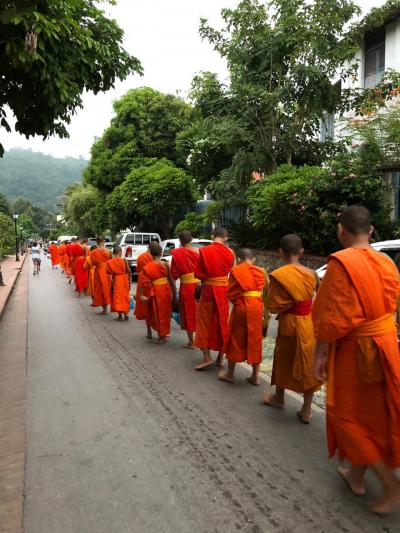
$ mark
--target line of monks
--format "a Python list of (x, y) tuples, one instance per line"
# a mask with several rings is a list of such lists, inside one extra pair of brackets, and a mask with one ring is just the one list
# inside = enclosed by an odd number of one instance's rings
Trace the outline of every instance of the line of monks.
[[(303, 252), (301, 238), (295, 234), (282, 237), (280, 252), (285, 265), (268, 275), (264, 269), (257, 267), (251, 249), (241, 249), (236, 256), (227, 245), (228, 235), (225, 229), (215, 229), (212, 244), (200, 249), (191, 246), (192, 236), (187, 230), (180, 234), (181, 247), (173, 251), (171, 267), (161, 259), (162, 250), (158, 243), (151, 243), (149, 250), (138, 258), (135, 317), (146, 322), (146, 337), (152, 341), (153, 331), (157, 332), (156, 344), (165, 344), (170, 334), (171, 313), (179, 310), (181, 328), (187, 332), (188, 342), (183, 348), (201, 350), (204, 358), (194, 369), (200, 372), (216, 365), (219, 369), (218, 379), (233, 384), (236, 363), (246, 362), (253, 367), (248, 382), (254, 386), (260, 385), (260, 365), (262, 361), (262, 342), (268, 326), (268, 317), (275, 315), (279, 325), (273, 364), (272, 381), (275, 391), (263, 393), (263, 402), (270, 407), (284, 408), (286, 389), (303, 394), (303, 405), (296, 415), (303, 424), (311, 423), (313, 394), (325, 383), (327, 388), (327, 437), (330, 457), (337, 453), (341, 462), (345, 461), (350, 465), (339, 467), (339, 473), (355, 495), (365, 495), (364, 477), (368, 467), (376, 474), (383, 487), (382, 498), (370, 506), (373, 513), (384, 514), (400, 509), (400, 481), (395, 472), (400, 466), (400, 361), (398, 341), (398, 303), (400, 295), (399, 273), (391, 259), (369, 246), (373, 228), (369, 211), (361, 206), (350, 206), (342, 212), (338, 226), (338, 237), (344, 249), (330, 256), (326, 275), (320, 285), (316, 273), (301, 264)], [(129, 313), (129, 267), (121, 257), (121, 249), (116, 246), (113, 259), (105, 248), (103, 239), (99, 239), (97, 248), (89, 252), (83, 241), (49, 249), (54, 266), (59, 260), (68, 277), (75, 276), (76, 289), (79, 295), (86, 289), (93, 298), (93, 305), (102, 307), (105, 314), (109, 303), (122, 321)], [(223, 368), (224, 356), (227, 360), (227, 370)], [(176, 280), (180, 283), (178, 296)], [(217, 352), (215, 361), (211, 354)]]

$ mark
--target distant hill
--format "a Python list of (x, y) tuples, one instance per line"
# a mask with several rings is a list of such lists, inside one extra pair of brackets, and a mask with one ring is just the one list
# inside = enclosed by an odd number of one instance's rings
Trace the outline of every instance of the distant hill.
[(34, 203), (51, 211), (56, 211), (57, 207), (56, 203), (57, 197), (62, 195), (66, 187), (72, 183), (81, 181), (82, 172), (88, 163), (86, 160), (69, 157), (62, 159), (29, 150), (15, 148), (6, 152), (3, 158), (0, 158), (0, 191), (12, 202), (19, 197), (24, 196)]

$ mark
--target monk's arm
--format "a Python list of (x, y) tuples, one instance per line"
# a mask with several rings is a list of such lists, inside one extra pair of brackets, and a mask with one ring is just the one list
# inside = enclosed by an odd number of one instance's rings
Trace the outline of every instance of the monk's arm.
[(314, 357), (313, 370), (314, 368), (314, 376), (321, 381), (326, 381), (326, 368), (328, 353), (329, 343), (326, 341), (318, 341), (315, 348)]
[(272, 314), (280, 314), (284, 312), (294, 306), (294, 302), (284, 287), (271, 275), (270, 281), (271, 279), (268, 294), (268, 312)]
[(177, 297), (177, 293), (175, 281), (171, 273), (171, 270), (168, 264), (168, 263), (165, 264), (167, 271), (167, 275), (172, 292), (173, 296), (174, 303), (176, 301)]
[(227, 294), (228, 299), (233, 303), (240, 297), (242, 293), (240, 287), (236, 281), (233, 274), (231, 273), (229, 280), (229, 285), (228, 289)]
[(171, 270), (171, 275), (174, 280), (178, 279), (180, 275), (179, 270), (177, 269), (174, 257), (172, 255)]

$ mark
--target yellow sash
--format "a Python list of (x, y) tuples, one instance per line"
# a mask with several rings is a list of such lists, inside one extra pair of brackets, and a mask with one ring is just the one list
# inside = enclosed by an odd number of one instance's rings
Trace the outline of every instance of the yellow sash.
[(248, 292), (243, 292), (242, 295), (246, 297), (259, 298), (262, 296), (262, 292), (260, 291), (246, 291)]
[[(358, 368), (361, 379), (365, 382), (373, 383), (381, 381), (382, 377), (382, 370), (379, 358), (378, 348), (371, 337), (376, 337), (388, 334), (396, 331), (396, 325), (394, 317), (390, 312), (377, 319), (363, 323), (350, 332), (348, 338), (356, 339), (359, 347)], [(335, 401), (334, 395), (335, 375), (335, 355), (337, 343), (332, 343), (329, 351), (327, 369), (327, 404), (334, 407)]]
[(204, 281), (205, 285), (214, 286), (228, 286), (228, 276), (221, 276), (223, 277), (219, 277), (209, 278)]
[(196, 278), (195, 279), (194, 273), (188, 273), (180, 276), (180, 280), (181, 284), (196, 284), (200, 282), (200, 280)]
[(155, 286), (165, 285), (168, 284), (168, 279), (165, 277), (161, 278), (159, 278), (155, 280), (152, 281), (152, 285)]

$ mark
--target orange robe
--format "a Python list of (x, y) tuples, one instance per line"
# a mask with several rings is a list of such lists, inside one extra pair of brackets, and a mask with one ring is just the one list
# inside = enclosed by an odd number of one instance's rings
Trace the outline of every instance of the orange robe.
[(138, 274), (138, 278), (136, 291), (135, 304), (134, 314), (137, 320), (146, 320), (148, 327), (151, 327), (149, 315), (149, 303), (140, 301), (139, 292), (141, 287), (143, 286), (142, 281), (142, 273), (144, 266), (154, 260), (150, 253), (146, 252), (138, 256), (137, 260), (136, 273)]
[(198, 306), (196, 326), (196, 333), (194, 343), (196, 347), (203, 349), (208, 349), (221, 352), (227, 340), (229, 333), (229, 302), (227, 297), (228, 283), (228, 276), (234, 261), (234, 256), (232, 251), (225, 245), (218, 243), (214, 243), (201, 249), (200, 250), (200, 258), (195, 270), (195, 277), (204, 281), (200, 301)]
[(86, 254), (86, 247), (84, 248), (80, 243), (74, 243), (70, 248), (73, 264), (73, 269), (75, 279), (76, 291), (80, 293), (87, 289), (88, 285), (88, 271), (84, 269)]
[(268, 294), (268, 308), (270, 313), (278, 315), (279, 326), (275, 349), (271, 384), (284, 389), (288, 389), (299, 393), (315, 391), (319, 389), (321, 384), (314, 376), (313, 363), (315, 344), (311, 312), (312, 306), (312, 300), (317, 287), (317, 279), (313, 272), (300, 266), (294, 265), (286, 265), (276, 270), (270, 274), (271, 281)]
[(59, 247), (60, 264), (64, 272), (66, 269), (65, 265), (66, 263), (66, 256), (65, 258), (66, 252), (66, 246), (63, 242)]
[(231, 312), (229, 324), (229, 337), (224, 351), (228, 360), (235, 362), (242, 362), (247, 361), (250, 365), (262, 363), (263, 315), (263, 291), (266, 279), (264, 270), (247, 263), (243, 263), (232, 269), (229, 281), (228, 298), (233, 304), (233, 308)]
[(71, 243), (66, 245), (66, 256), (65, 254), (66, 260), (65, 262), (66, 266), (66, 272), (68, 276), (71, 276), (72, 275), (72, 271), (71, 262), (72, 262), (71, 255), (71, 248), (72, 244)]
[(54, 244), (53, 244), (49, 247), (48, 251), (49, 250), (51, 257), (52, 265), (53, 267), (59, 264), (60, 260), (58, 247)]
[(167, 277), (168, 273), (166, 264), (153, 261), (144, 266), (142, 273), (142, 284), (144, 295), (150, 298), (149, 305), (149, 322), (152, 328), (157, 331), (160, 337), (164, 337), (169, 335), (172, 309), (172, 292)]
[(117, 257), (107, 261), (107, 270), (112, 277), (111, 286), (111, 311), (114, 312), (128, 314), (130, 309), (130, 269), (126, 261), (121, 258)]
[(327, 425), (329, 453), (332, 457), (337, 451), (341, 459), (346, 458), (352, 465), (368, 465), (383, 461), (392, 468), (400, 468), (400, 361), (395, 322), (393, 316), (396, 311), (397, 299), (400, 293), (397, 268), (389, 258), (371, 249), (350, 248), (332, 255), (329, 259), (327, 272), (317, 296), (313, 312), (316, 340), (330, 342), (327, 370)]
[(180, 325), (182, 329), (192, 333), (196, 331), (196, 316), (197, 306), (195, 298), (195, 291), (199, 281), (194, 277), (194, 272), (200, 257), (198, 250), (187, 248), (179, 248), (172, 251), (171, 275), (176, 280), (180, 277), (179, 301)]
[(111, 258), (111, 253), (104, 248), (99, 247), (91, 252), (91, 259), (92, 263), (95, 268), (94, 278), (93, 305), (95, 306), (106, 306), (110, 304), (111, 298), (111, 292), (110, 277), (107, 271), (107, 263)]
[(84, 269), (88, 272), (88, 285), (87, 294), (92, 297), (93, 297), (94, 293), (94, 279), (95, 267), (93, 266), (91, 258), (89, 252), (89, 254), (85, 259)]

